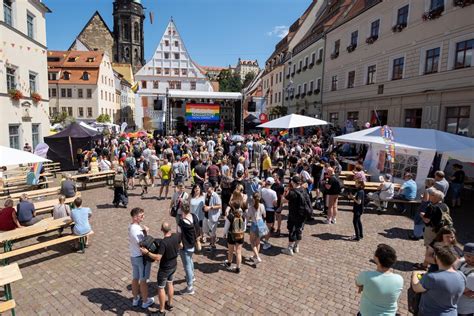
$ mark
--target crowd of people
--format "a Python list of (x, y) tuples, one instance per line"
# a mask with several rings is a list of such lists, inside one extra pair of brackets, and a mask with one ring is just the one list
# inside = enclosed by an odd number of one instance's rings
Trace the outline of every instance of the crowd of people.
[[(143, 198), (150, 194), (149, 188), (159, 186), (158, 200), (169, 200), (169, 219), (161, 224), (162, 237), (154, 250), (143, 242), (155, 232), (143, 225), (145, 211), (139, 207), (132, 208), (129, 230), (132, 282), (133, 306), (149, 307), (154, 304), (154, 298), (149, 296), (147, 286), (152, 262), (159, 261), (158, 283), (159, 315), (173, 309), (173, 281), (180, 255), (186, 277), (186, 288), (182, 294), (195, 294), (193, 254), (200, 251), (214, 253), (221, 237), (227, 246), (227, 259), (221, 263), (229, 272), (240, 273), (242, 268), (242, 249), (248, 231), (252, 257), (247, 259), (255, 266), (262, 264), (261, 252), (272, 248), (272, 239), (280, 236), (282, 231), (282, 211), (287, 214), (286, 228), (288, 235), (288, 246), (281, 251), (288, 256), (298, 255), (306, 221), (311, 220), (315, 210), (325, 217), (324, 224), (337, 225), (339, 198), (345, 198), (353, 203), (353, 217), (354, 235), (347, 240), (359, 241), (364, 238), (363, 213), (372, 204), (380, 214), (387, 206), (387, 202), (396, 201), (396, 208), (401, 214), (406, 211), (406, 202), (421, 199), (421, 204), (414, 216), (413, 232), (409, 239), (424, 241), (424, 249), (419, 249), (423, 262), (416, 265), (411, 286), (418, 299), (415, 304), (420, 315), (472, 315), (474, 307), (474, 246), (471, 242), (463, 247), (457, 243), (449, 208), (445, 201), (450, 186), (451, 206), (458, 206), (465, 176), (461, 165), (454, 165), (455, 172), (448, 182), (443, 171), (436, 171), (433, 178), (426, 179), (424, 190), (417, 187), (413, 174), (406, 172), (399, 190), (395, 187), (392, 174), (382, 174), (377, 192), (366, 194), (365, 185), (368, 179), (362, 163), (365, 153), (364, 146), (355, 147), (345, 144), (340, 148), (334, 147), (330, 134), (318, 129), (312, 137), (288, 139), (279, 135), (268, 137), (250, 135), (239, 141), (232, 141), (230, 135), (222, 134), (192, 137), (181, 136), (131, 139), (118, 136), (97, 142), (91, 151), (78, 150), (76, 158), (82, 173), (115, 170), (113, 203), (115, 207), (128, 205), (128, 191), (139, 187)], [(403, 278), (392, 271), (397, 257), (395, 249), (381, 243), (373, 254), (377, 270), (363, 272), (356, 278), (356, 284), (362, 293), (360, 315), (394, 315), (398, 309), (397, 302), (403, 287)], [(352, 176), (355, 182), (355, 187), (345, 188), (340, 176), (342, 169), (339, 152), (357, 154), (358, 158)], [(20, 203), (15, 211), (0, 216), (10, 217), (16, 227), (33, 224), (35, 211)], [(66, 197), (75, 195), (75, 188), (69, 175), (62, 183), (62, 190)], [(62, 217), (75, 212), (66, 207), (62, 196), (55, 212)], [(218, 235), (218, 223), (224, 224), (223, 235)], [(81, 219), (90, 216), (90, 210), (81, 212)]]

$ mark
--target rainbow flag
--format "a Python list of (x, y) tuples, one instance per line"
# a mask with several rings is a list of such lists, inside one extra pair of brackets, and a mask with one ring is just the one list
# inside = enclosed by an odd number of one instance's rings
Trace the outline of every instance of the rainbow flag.
[(216, 123), (220, 121), (220, 106), (217, 104), (197, 104), (187, 103), (185, 109), (186, 107), (186, 114), (185, 114), (187, 122), (203, 122)]
[(283, 131), (279, 131), (281, 132), (279, 133), (281, 137), (288, 137), (289, 131), (287, 130), (281, 130)]

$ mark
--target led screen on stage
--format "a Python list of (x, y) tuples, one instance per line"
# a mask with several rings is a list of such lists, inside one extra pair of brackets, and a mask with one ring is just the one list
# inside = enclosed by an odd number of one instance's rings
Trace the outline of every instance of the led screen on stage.
[(186, 106), (186, 121), (191, 122), (201, 122), (216, 123), (220, 121), (220, 106), (217, 104), (199, 104), (187, 103)]

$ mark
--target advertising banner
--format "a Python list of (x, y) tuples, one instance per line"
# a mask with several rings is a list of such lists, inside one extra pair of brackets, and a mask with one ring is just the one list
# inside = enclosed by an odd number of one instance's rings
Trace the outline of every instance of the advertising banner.
[(220, 106), (217, 104), (199, 104), (188, 103), (186, 106), (186, 122), (199, 122), (218, 123), (220, 120)]

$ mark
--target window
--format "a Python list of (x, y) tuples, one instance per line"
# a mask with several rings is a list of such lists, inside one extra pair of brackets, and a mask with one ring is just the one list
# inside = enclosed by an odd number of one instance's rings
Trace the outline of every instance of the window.
[(350, 71), (348, 74), (347, 88), (352, 88), (354, 87), (355, 77), (355, 71)]
[(174, 53), (174, 59), (179, 60), (180, 58), (180, 54), (178, 53)]
[(28, 13), (27, 16), (27, 33), (28, 37), (33, 38), (34, 38), (34, 16), (32, 14)]
[(338, 114), (340, 113), (336, 112), (332, 112), (334, 113), (329, 113), (329, 122), (335, 125), (337, 125), (338, 121)]
[(141, 81), (142, 88), (145, 89), (147, 88), (147, 81), (143, 80), (144, 81)]
[(311, 61), (310, 66), (314, 65), (316, 57), (316, 53), (312, 53), (311, 57)]
[(78, 98), (83, 98), (83, 89), (78, 89)]
[(353, 126), (357, 126), (359, 124), (357, 124), (359, 117), (358, 118), (359, 113), (358, 111), (354, 111), (352, 112), (348, 112), (347, 115), (347, 120), (351, 121), (353, 124)]
[(308, 66), (309, 62), (309, 57), (305, 57), (305, 61), (304, 66), (305, 70)]
[(88, 99), (92, 98), (92, 89), (87, 89), (87, 97)]
[(279, 77), (279, 82), (282, 82), (282, 72), (280, 72)]
[(165, 75), (169, 75), (170, 73), (170, 69), (169, 68), (165, 68)]
[(167, 46), (168, 47), (169, 46), (169, 42), (170, 41), (166, 40), (164, 42), (166, 47)]
[(16, 78), (15, 74), (16, 70), (15, 68), (7, 67), (6, 75), (7, 83), (7, 90), (17, 89), (16, 88)]
[(439, 60), (440, 54), (440, 48), (434, 48), (426, 51), (425, 63), (425, 67), (424, 74), (426, 74), (437, 73), (438, 71)]
[(378, 110), (376, 111), (371, 111), (371, 115), (370, 124), (373, 126), (382, 126), (387, 125), (388, 117), (388, 110)]
[(393, 60), (392, 73), (392, 80), (398, 80), (403, 78), (404, 59), (404, 57), (400, 57)]
[(380, 21), (379, 19), (375, 21), (374, 20), (371, 24), (371, 27), (370, 34), (373, 39), (378, 38), (379, 34)]
[(180, 72), (179, 68), (174, 68), (174, 75), (179, 75), (180, 73)]
[(67, 108), (65, 107), (61, 107), (61, 113), (63, 113), (67, 114)]
[(48, 74), (48, 80), (53, 80), (53, 81), (57, 80), (57, 73), (51, 72), (49, 73)]
[(66, 88), (67, 94), (67, 98), (72, 98), (72, 89), (68, 88), (67, 90)]
[(82, 79), (87, 81), (88, 79), (89, 81), (89, 77), (90, 77), (88, 72), (83, 72)]
[(61, 98), (66, 98), (66, 89), (62, 88), (61, 91)]
[(51, 88), (50, 91), (50, 97), (57, 97), (57, 89), (55, 88)]
[(70, 80), (70, 73), (66, 71), (63, 76), (64, 80)]
[(196, 82), (195, 81), (191, 81), (190, 85), (190, 89), (192, 90), (196, 90)]
[(298, 72), (300, 72), (302, 70), (303, 66), (303, 61), (301, 60), (299, 61), (299, 65)]
[(407, 24), (408, 19), (409, 5), (406, 5), (401, 8), (398, 9), (397, 16), (397, 25), (404, 26), (408, 25)]
[(174, 41), (174, 45), (175, 47), (179, 47), (179, 42), (178, 41)]
[(296, 70), (296, 64), (293, 64), (293, 68), (291, 76), (292, 75), (293, 76)]
[(12, 26), (13, 26), (12, 21), (12, 1), (10, 0), (3, 0), (4, 19), (4, 22), (9, 25)]
[(318, 60), (321, 62), (323, 58), (323, 50), (321, 47), (318, 51)]
[(68, 107), (67, 110), (68, 116), (73, 116), (73, 108), (72, 107)]
[(278, 95), (278, 102), (281, 102), (281, 92), (279, 92)]
[(355, 46), (357, 46), (358, 38), (358, 32), (357, 30), (351, 33), (351, 40), (350, 45)]
[(187, 74), (187, 69), (182, 69), (181, 71), (183, 76), (186, 76)]
[(430, 11), (437, 10), (444, 10), (444, 0), (431, 0), (430, 5)]
[(421, 128), (422, 113), (422, 109), (420, 108), (416, 108), (418, 109), (406, 109), (405, 112), (405, 120), (404, 127), (417, 128)]
[(153, 89), (158, 89), (159, 87), (159, 81), (155, 80), (153, 82)]
[(367, 72), (367, 85), (374, 84), (375, 82), (376, 69), (376, 65), (372, 65), (368, 67)]
[(93, 115), (92, 107), (87, 107), (87, 117), (92, 117)]
[(337, 89), (337, 75), (333, 75), (335, 76), (332, 76), (331, 85), (331, 91), (336, 91)]
[[(410, 173), (414, 176), (412, 177), (416, 179), (418, 161), (418, 157), (405, 154), (396, 153), (393, 165), (388, 159), (384, 159), (384, 163), (383, 170), (384, 173), (391, 173), (394, 177), (403, 178), (405, 173)], [(385, 151), (381, 151), (380, 154), (383, 157), (385, 157), (386, 153)]]
[(83, 107), (79, 107), (78, 110), (78, 115), (79, 117), (83, 117), (84, 115), (84, 108)]
[(463, 41), (456, 44), (455, 63), (455, 69), (458, 69), (472, 66), (472, 59), (474, 43), (474, 39), (470, 39), (472, 40)]
[(336, 40), (338, 41), (335, 41), (334, 46), (334, 55), (339, 55), (340, 47), (340, 40)]
[(40, 141), (40, 124), (32, 124), (32, 147), (34, 150), (39, 143)]
[(445, 131), (450, 133), (462, 135), (467, 136), (469, 132), (470, 108), (470, 106), (463, 106), (461, 107), (448, 107), (446, 110), (446, 120)]
[(123, 26), (123, 39), (126, 40), (130, 40), (130, 27), (128, 23), (124, 23)]
[(86, 62), (90, 63), (95, 61), (95, 58), (93, 57), (88, 57), (86, 61)]
[(169, 59), (169, 54), (170, 53), (166, 52), (164, 54), (165, 59)]
[(303, 94), (305, 95), (307, 92), (307, 85), (306, 81), (303, 85)]
[(314, 81), (310, 81), (309, 84), (309, 88), (308, 92), (310, 95), (313, 91), (314, 85)]
[(321, 87), (321, 78), (318, 78), (317, 81), (316, 90), (319, 91), (320, 91)]
[(140, 35), (139, 26), (138, 22), (134, 22), (134, 39), (137, 43), (140, 39)]
[(9, 125), (9, 138), (10, 148), (19, 149), (20, 149), (20, 130), (19, 125)]

